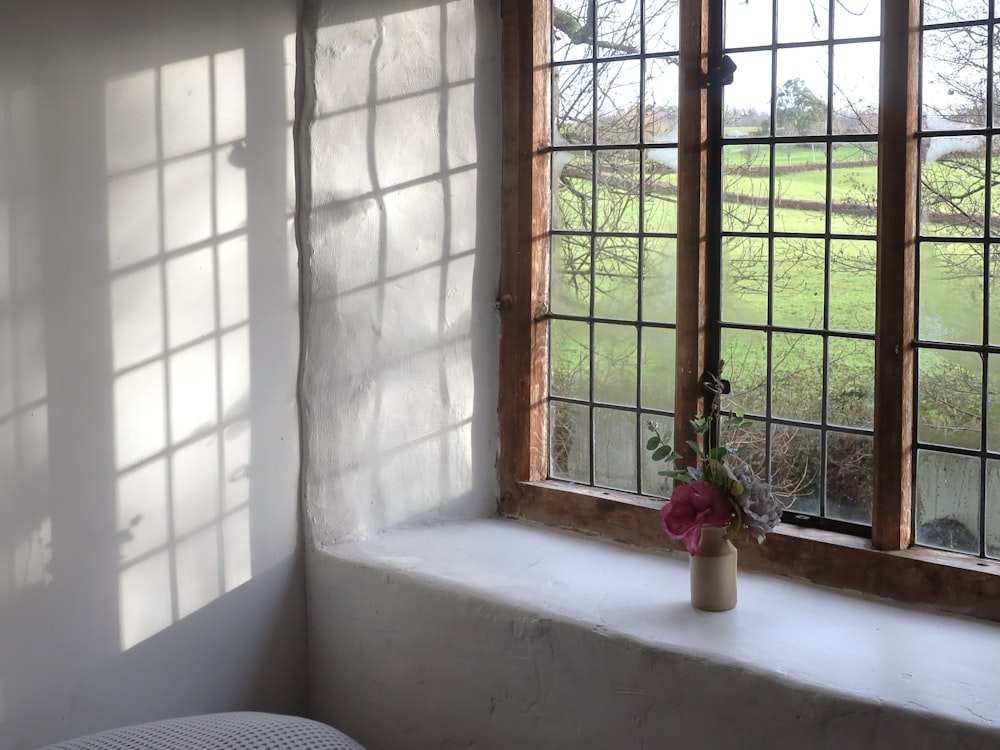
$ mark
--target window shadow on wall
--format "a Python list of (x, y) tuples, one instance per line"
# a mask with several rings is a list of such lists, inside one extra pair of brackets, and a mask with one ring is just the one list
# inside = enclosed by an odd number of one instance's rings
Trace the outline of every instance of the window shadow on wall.
[(496, 293), (499, 237), (499, 151), (498, 28), (495, 4), (462, 1), (429, 3), (400, 1), (379, 4), (374, 15), (370, 3), (312, 3), (317, 15), (315, 101), (307, 137), (313, 166), (307, 188), (311, 198), (307, 309), (305, 403), (308, 467), (307, 493), (320, 542), (364, 537), (393, 526), (486, 515), (495, 510), (497, 324), (493, 308)]
[(273, 3), (180, 3), (157, 9), (110, 2), (0, 11), (0, 618), (0, 747), (32, 746), (97, 728), (190, 711), (255, 706), (294, 708), (302, 703), (303, 647), (286, 645), (303, 637), (296, 501), (298, 461), (294, 393), (298, 346), (290, 152), (295, 15)]

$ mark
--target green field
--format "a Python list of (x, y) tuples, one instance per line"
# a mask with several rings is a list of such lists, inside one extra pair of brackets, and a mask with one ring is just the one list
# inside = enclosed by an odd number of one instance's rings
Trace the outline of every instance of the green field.
[[(865, 429), (872, 427), (875, 305), (874, 197), (877, 177), (874, 154), (855, 146), (840, 147), (833, 155), (830, 220), (822, 210), (828, 189), (824, 155), (807, 148), (789, 148), (777, 154), (774, 182), (777, 207), (773, 218), (767, 215), (769, 180), (763, 172), (765, 149), (739, 146), (726, 150), (724, 231), (768, 232), (770, 219), (776, 232), (854, 235), (827, 243), (823, 238), (776, 237), (771, 259), (765, 237), (727, 237), (723, 245), (722, 309), (724, 322), (766, 326), (769, 308), (773, 324), (802, 330), (772, 334), (771, 407), (774, 416), (819, 423), (825, 407), (827, 423)], [(553, 242), (551, 296), (553, 312), (598, 316), (620, 322), (595, 324), (554, 321), (551, 340), (553, 394), (597, 401), (634, 406), (666, 410), (673, 409), (674, 365), (673, 332), (641, 325), (674, 322), (676, 249), (672, 238), (639, 238), (640, 214), (645, 231), (669, 234), (676, 231), (675, 175), (654, 173), (645, 184), (646, 205), (641, 213), (638, 197), (639, 168), (624, 154), (602, 163), (594, 213), (589, 180), (575, 176), (559, 183), (557, 227), (581, 234), (557, 237)], [(922, 337), (949, 342), (982, 343), (984, 270), (981, 246), (925, 243), (921, 260), (919, 325)], [(920, 355), (920, 437), (934, 442), (971, 447), (979, 446), (982, 365), (978, 355), (934, 353)], [(729, 404), (753, 414), (767, 411), (767, 333), (723, 327), (723, 354), (734, 391)], [(635, 438), (634, 418), (600, 410), (607, 440), (592, 441), (598, 483), (634, 491), (635, 441), (618, 456), (600, 454), (603, 443)], [(800, 496), (806, 512), (818, 491), (796, 474), (814, 472), (820, 455), (817, 432), (802, 427), (788, 437), (788, 472), (772, 466), (787, 494)], [(870, 480), (870, 464), (858, 458), (870, 453), (870, 439), (843, 436), (829, 445), (828, 482), (843, 481), (850, 492)], [(584, 414), (566, 408), (554, 417), (566, 444), (553, 447), (557, 471), (575, 479), (584, 462), (578, 433)], [(1000, 412), (991, 405), (988, 440), (992, 449), (1000, 448)], [(924, 218), (924, 232), (956, 235), (955, 224)], [(587, 233), (596, 214), (597, 230), (626, 236), (597, 238), (592, 257)], [(1000, 342), (1000, 293), (990, 315), (993, 343)], [(824, 371), (827, 375), (827, 403), (822, 402)], [(1000, 365), (990, 362), (990, 371), (1000, 380)], [(654, 492), (655, 471), (643, 489)], [(823, 331), (835, 332), (824, 348)]]

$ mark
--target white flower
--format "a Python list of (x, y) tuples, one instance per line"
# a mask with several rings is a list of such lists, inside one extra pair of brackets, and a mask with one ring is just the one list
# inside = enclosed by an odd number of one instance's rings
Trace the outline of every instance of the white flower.
[(736, 499), (743, 513), (745, 526), (751, 535), (759, 542), (780, 523), (783, 508), (771, 491), (770, 485), (755, 475), (746, 465), (736, 467), (734, 474), (744, 488), (743, 493)]

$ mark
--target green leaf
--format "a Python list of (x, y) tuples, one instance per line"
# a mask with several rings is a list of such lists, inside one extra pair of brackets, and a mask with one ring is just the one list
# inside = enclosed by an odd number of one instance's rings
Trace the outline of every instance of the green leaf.
[(659, 461), (664, 459), (669, 455), (671, 451), (670, 446), (666, 445), (661, 445), (652, 453), (651, 460), (655, 461)]
[(687, 444), (695, 453), (699, 457), (703, 459), (708, 458), (701, 449), (699, 445), (695, 441), (689, 440)]
[(710, 450), (707, 456), (711, 459), (721, 459), (729, 454), (729, 449), (723, 446), (719, 446)]
[(687, 472), (690, 477), (695, 480), (703, 480), (704, 476), (703, 472), (694, 467), (691, 466), (687, 467)]
[(654, 437), (650, 437), (646, 444), (646, 448), (648, 451), (652, 451), (656, 449), (661, 443), (661, 438), (657, 435), (652, 436)]

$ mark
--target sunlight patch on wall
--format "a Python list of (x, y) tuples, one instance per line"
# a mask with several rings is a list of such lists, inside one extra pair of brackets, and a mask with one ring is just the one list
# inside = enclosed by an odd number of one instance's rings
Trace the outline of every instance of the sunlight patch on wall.
[(109, 263), (111, 294), (117, 482), (116, 503), (121, 571), (119, 580), (121, 648), (128, 649), (205, 606), (250, 578), (249, 462), (250, 458), (249, 278), (248, 271), (244, 53), (241, 49), (182, 61), (108, 81), (106, 87)]
[(45, 324), (42, 306), (42, 272), (39, 241), (41, 218), (38, 188), (39, 174), (38, 109), (37, 92), (29, 87), (0, 93), (0, 603), (11, 599), (21, 592), (51, 583), (52, 529), (48, 506), (49, 464), (49, 438)]

